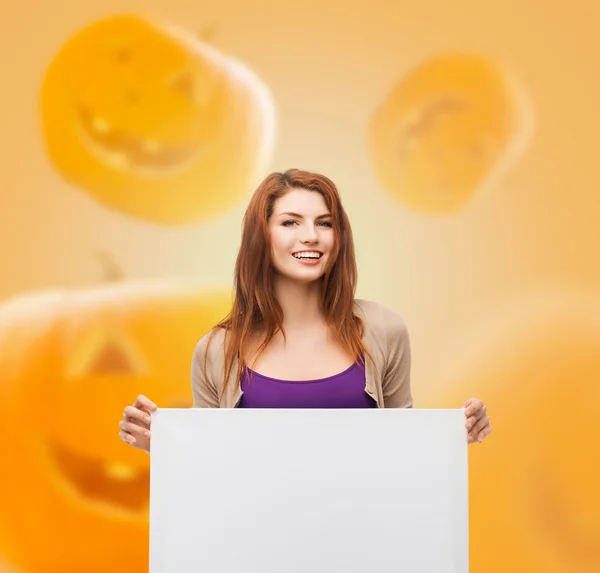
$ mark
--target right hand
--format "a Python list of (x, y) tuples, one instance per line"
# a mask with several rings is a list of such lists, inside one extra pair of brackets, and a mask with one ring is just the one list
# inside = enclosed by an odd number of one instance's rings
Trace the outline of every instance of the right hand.
[(123, 419), (119, 423), (120, 430), (119, 435), (120, 439), (132, 446), (150, 453), (150, 437), (151, 415), (157, 408), (156, 404), (143, 395), (139, 395), (132, 406), (127, 406), (124, 411)]

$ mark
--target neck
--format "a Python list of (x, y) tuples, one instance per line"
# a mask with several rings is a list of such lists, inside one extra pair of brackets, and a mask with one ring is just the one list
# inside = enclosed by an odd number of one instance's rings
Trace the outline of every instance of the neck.
[(283, 325), (286, 331), (324, 325), (325, 321), (319, 304), (320, 286), (320, 281), (316, 281), (311, 283), (301, 283), (284, 278), (280, 276), (275, 276), (275, 293), (284, 315)]

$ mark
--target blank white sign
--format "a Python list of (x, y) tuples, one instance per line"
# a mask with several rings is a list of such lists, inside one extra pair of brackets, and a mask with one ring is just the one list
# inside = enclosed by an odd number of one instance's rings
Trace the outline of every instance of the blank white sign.
[(463, 410), (382, 409), (354, 410), (160, 409), (153, 413), (150, 490), (150, 573), (468, 573), (468, 466), (465, 422)]

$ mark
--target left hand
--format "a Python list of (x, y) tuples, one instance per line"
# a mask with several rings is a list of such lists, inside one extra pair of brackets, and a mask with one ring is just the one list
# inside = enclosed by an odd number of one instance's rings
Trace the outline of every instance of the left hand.
[(468, 444), (477, 442), (481, 443), (491, 432), (490, 419), (487, 413), (487, 408), (481, 400), (474, 398), (469, 398), (464, 405), (464, 411), (466, 419), (465, 427), (468, 429)]

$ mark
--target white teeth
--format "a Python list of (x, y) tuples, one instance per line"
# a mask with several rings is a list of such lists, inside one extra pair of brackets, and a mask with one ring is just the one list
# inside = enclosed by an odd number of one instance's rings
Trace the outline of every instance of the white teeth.
[(129, 167), (129, 159), (125, 153), (118, 153), (112, 152), (114, 153), (110, 153), (110, 157), (111, 163), (115, 168), (119, 169), (124, 169)]
[(111, 127), (109, 123), (104, 119), (100, 117), (96, 116), (92, 118), (91, 123), (92, 128), (97, 132), (101, 134), (106, 134), (111, 131)]
[(321, 257), (321, 253), (315, 252), (305, 252), (301, 253), (294, 253), (293, 256), (298, 259), (318, 259)]
[(105, 472), (110, 478), (121, 481), (127, 481), (135, 478), (137, 474), (137, 470), (129, 466), (122, 464), (114, 463), (105, 466), (104, 469)]

